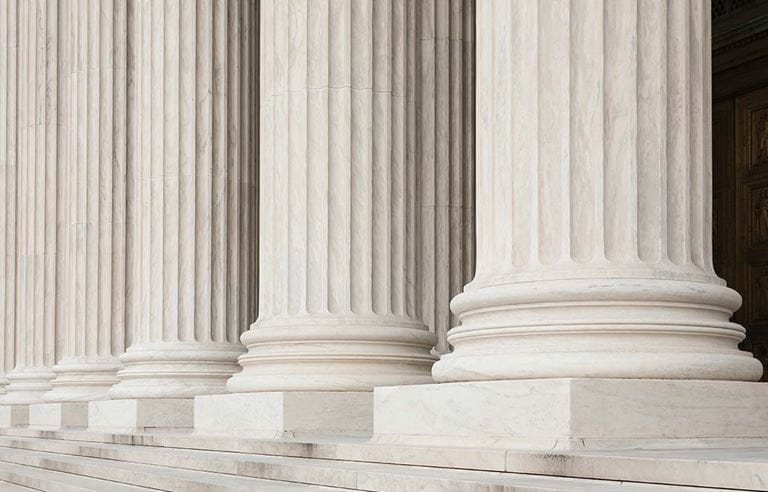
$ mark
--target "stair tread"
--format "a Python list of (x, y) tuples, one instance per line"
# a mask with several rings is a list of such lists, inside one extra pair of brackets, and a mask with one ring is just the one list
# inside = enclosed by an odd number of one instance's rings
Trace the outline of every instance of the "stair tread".
[[(94, 478), (152, 489), (169, 490), (185, 490), (191, 487), (213, 487), (209, 490), (258, 490), (266, 492), (296, 490), (334, 490), (327, 488), (320, 488), (298, 483), (288, 483), (265, 479), (232, 475), (191, 469), (170, 467), (153, 464), (121, 461), (52, 452), (10, 448), (3, 448), (0, 458), (0, 465), (8, 463), (48, 470), (52, 470), (75, 476)], [(140, 488), (132, 490), (146, 490)]]
[(30, 491), (41, 490), (27, 487), (22, 485), (15, 484), (7, 481), (0, 480), (0, 489), (4, 492), (28, 492)]
[[(377, 490), (375, 484), (390, 480), (415, 483), (450, 484), (478, 483), (510, 487), (528, 487), (546, 490), (614, 490), (620, 485), (622, 490), (650, 491), (668, 489), (661, 485), (510, 473), (428, 467), (379, 463), (248, 454), (226, 451), (164, 448), (160, 447), (78, 441), (74, 442), (40, 438), (0, 437), (0, 446), (11, 446), (15, 450), (30, 449), (34, 452), (48, 453), (63, 457), (103, 460), (128, 468), (132, 465), (145, 466), (162, 466), (174, 470), (216, 474), (230, 473), (232, 477), (257, 477), (261, 479), (276, 480), (282, 483), (293, 481), (336, 487), (358, 489), (369, 483), (372, 490)], [(675, 490), (706, 490), (676, 487)], [(199, 471), (195, 468), (204, 468), (210, 471)]]
[[(0, 490), (4, 491), (55, 490), (60, 492), (73, 490), (123, 492), (136, 492), (153, 490), (148, 488), (114, 482), (97, 478), (89, 477), (13, 463), (0, 462), (0, 475), (4, 480), (0, 485)], [(20, 479), (27, 479), (23, 485), (14, 482)]]

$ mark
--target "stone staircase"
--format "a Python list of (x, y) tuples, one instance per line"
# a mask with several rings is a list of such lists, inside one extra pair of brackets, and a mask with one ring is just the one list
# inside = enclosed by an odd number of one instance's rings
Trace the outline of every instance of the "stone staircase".
[[(716, 487), (688, 487), (640, 482), (661, 479), (683, 480), (684, 471), (678, 470), (668, 478), (648, 475), (646, 479), (632, 481), (579, 478), (584, 472), (562, 468), (558, 477), (502, 471), (495, 471), (501, 462), (523, 464), (527, 455), (530, 468), (535, 466), (537, 453), (463, 448), (433, 448), (386, 444), (373, 444), (360, 440), (337, 441), (320, 439), (300, 441), (226, 438), (177, 433), (132, 435), (92, 433), (84, 430), (42, 431), (19, 429), (0, 429), (0, 490), (112, 491), (162, 490), (173, 491), (245, 491), (322, 490), (410, 491), (682, 491), (723, 490)], [(584, 464), (597, 477), (601, 476), (599, 461)], [(551, 453), (542, 462), (558, 463)], [(728, 473), (740, 473), (735, 468)]]

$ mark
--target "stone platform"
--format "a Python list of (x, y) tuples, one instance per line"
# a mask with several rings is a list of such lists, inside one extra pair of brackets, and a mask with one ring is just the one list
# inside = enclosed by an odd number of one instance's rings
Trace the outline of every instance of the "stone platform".
[(578, 450), (541, 452), (492, 448), (401, 445), (373, 442), (365, 438), (298, 440), (211, 436), (180, 432), (119, 434), (69, 430), (49, 431), (16, 428), (0, 430), (0, 481), (43, 490), (197, 490), (216, 491), (251, 490), (361, 490), (374, 491), (415, 490), (594, 491), (645, 491), (768, 490), (768, 448), (738, 448), (655, 450)]
[(88, 426), (88, 402), (68, 402), (66, 403), (47, 403), (33, 404), (29, 406), (29, 427), (44, 430), (56, 430), (70, 428), (84, 428)]
[(196, 396), (194, 400), (194, 427), (196, 432), (204, 434), (230, 434), (280, 438), (285, 436), (310, 435), (369, 435), (373, 425), (373, 392), (295, 391), (290, 392), (268, 392)]
[(643, 448), (738, 445), (768, 446), (768, 385), (760, 383), (721, 381), (607, 379), (558, 378), (554, 379), (494, 381), (387, 387), (375, 388), (374, 435), (381, 441), (417, 444), (466, 445), (520, 449)]

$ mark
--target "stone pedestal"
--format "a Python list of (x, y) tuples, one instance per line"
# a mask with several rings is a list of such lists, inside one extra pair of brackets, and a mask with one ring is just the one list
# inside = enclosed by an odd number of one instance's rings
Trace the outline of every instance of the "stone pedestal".
[(377, 388), (375, 392), (374, 440), (418, 444), (543, 449), (696, 446), (716, 446), (728, 441), (741, 440), (747, 445), (768, 445), (768, 384), (743, 382), (603, 379), (561, 379), (497, 381)]
[(70, 403), (49, 403), (33, 404), (29, 406), (29, 427), (34, 429), (51, 430), (78, 428), (84, 428), (88, 426), (88, 402), (72, 402)]
[(15, 427), (19, 427), (26, 426), (29, 421), (29, 404), (2, 404), (0, 407), (0, 428)]
[(204, 434), (229, 434), (247, 437), (276, 438), (306, 435), (370, 435), (373, 422), (373, 394), (369, 392), (336, 392), (297, 391), (293, 392), (269, 392), (223, 395), (209, 395), (195, 397), (195, 431)]
[(158, 430), (171, 430), (192, 429), (194, 422), (193, 416), (194, 404), (193, 399), (132, 399), (97, 401), (89, 402), (88, 419), (88, 430), (95, 431), (117, 433), (128, 433)]

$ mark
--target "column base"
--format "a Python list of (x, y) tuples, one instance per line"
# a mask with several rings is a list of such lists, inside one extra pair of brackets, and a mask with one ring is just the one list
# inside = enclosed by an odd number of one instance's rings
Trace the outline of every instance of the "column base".
[(0, 428), (19, 427), (27, 426), (29, 421), (29, 405), (25, 404), (0, 404)]
[(6, 392), (0, 400), (0, 404), (15, 405), (24, 405), (38, 403), (42, 402), (45, 394), (52, 389), (51, 382), (54, 375), (50, 368), (44, 367), (34, 367), (32, 368), (16, 369), (8, 374), (7, 378), (9, 382), (5, 389)]
[(741, 440), (745, 443), (768, 444), (768, 384), (743, 382), (603, 379), (561, 379), (493, 381), (376, 388), (374, 399), (374, 439), (380, 441), (420, 444), (541, 449), (570, 449), (663, 446), (663, 447), (722, 445), (724, 440)]
[(77, 402), (75, 403), (48, 403), (34, 404), (29, 406), (29, 428), (45, 430), (56, 430), (74, 428), (84, 428), (88, 426), (88, 402)]
[[(586, 269), (588, 273), (599, 277), (554, 279), (519, 276), (497, 279), (489, 285), (478, 284), (478, 278), (451, 301), (451, 307), (462, 323), (448, 332), (448, 339), (455, 351), (443, 356), (431, 369), (436, 382), (496, 381), (555, 378), (593, 378), (758, 381), (763, 373), (762, 365), (749, 353), (738, 349), (738, 343), (744, 339), (744, 328), (728, 320), (740, 304), (741, 297), (715, 277), (682, 272), (652, 270), (651, 274), (670, 278), (636, 278), (641, 272)], [(630, 277), (613, 278), (620, 273)]]
[(99, 359), (80, 359), (72, 358), (63, 360), (53, 368), (55, 379), (51, 382), (52, 390), (44, 395), (43, 399), (48, 402), (84, 402), (108, 399), (110, 388), (118, 382), (116, 374), (120, 367), (118, 358), (106, 357)]
[(299, 435), (370, 435), (373, 421), (373, 392), (300, 391), (284, 392), (269, 392), (195, 396), (195, 432), (209, 434), (235, 434), (242, 436), (268, 438), (295, 437)]
[(126, 399), (122, 400), (93, 401), (89, 403), (88, 414), (88, 430), (95, 431), (117, 433), (125, 433), (142, 432), (156, 430), (169, 430), (192, 429), (194, 422), (193, 415), (194, 407), (192, 399)]
[(109, 389), (109, 397), (116, 399), (191, 399), (196, 395), (226, 393), (226, 383), (230, 376), (238, 370), (237, 358), (243, 352), (242, 347), (228, 343), (174, 342), (158, 342), (131, 346), (120, 358), (124, 366), (117, 374), (118, 383)]
[(226, 384), (229, 393), (243, 393), (285, 391), (307, 392), (318, 391), (356, 392), (369, 391), (378, 386), (413, 384), (428, 384), (434, 382), (429, 371), (437, 358), (429, 352), (436, 342), (435, 335), (427, 331), (426, 326), (410, 319), (396, 316), (316, 316), (290, 317), (256, 322), (240, 339), (249, 351), (238, 358), (242, 371), (235, 373)]

